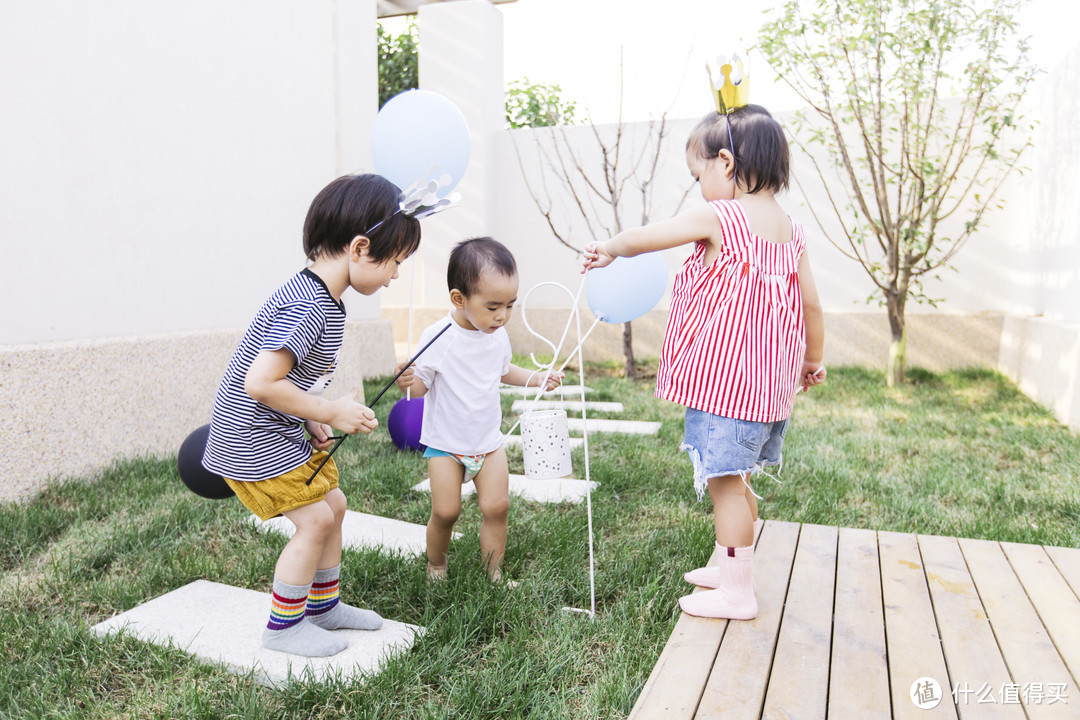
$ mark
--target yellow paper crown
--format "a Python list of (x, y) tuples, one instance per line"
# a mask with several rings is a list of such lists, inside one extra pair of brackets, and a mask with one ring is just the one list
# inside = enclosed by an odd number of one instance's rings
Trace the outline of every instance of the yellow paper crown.
[(719, 56), (716, 61), (722, 78), (721, 86), (717, 88), (711, 69), (706, 62), (706, 68), (718, 113), (726, 114), (737, 108), (749, 105), (749, 83), (748, 70), (742, 57), (738, 54), (733, 54), (730, 60), (724, 56)]

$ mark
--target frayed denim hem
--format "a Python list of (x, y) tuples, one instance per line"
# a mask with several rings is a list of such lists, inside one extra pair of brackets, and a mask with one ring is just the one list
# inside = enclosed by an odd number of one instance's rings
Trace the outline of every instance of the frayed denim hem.
[[(714, 477), (721, 477), (733, 475), (739, 475), (747, 489), (759, 500), (764, 499), (755, 492), (749, 483), (749, 478), (756, 472), (764, 472), (764, 463), (751, 468), (711, 473), (704, 475), (699, 450), (691, 444), (682, 443), (679, 450), (687, 452), (691, 459), (694, 469), (694, 486), (699, 503), (704, 499), (708, 486), (708, 480)], [(779, 482), (779, 480), (768, 473), (763, 474)], [(778, 463), (766, 463), (772, 465)]]

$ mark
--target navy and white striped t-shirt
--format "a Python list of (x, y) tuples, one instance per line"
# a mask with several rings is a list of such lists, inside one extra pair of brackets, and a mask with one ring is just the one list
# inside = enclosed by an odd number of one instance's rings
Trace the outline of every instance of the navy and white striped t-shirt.
[(307, 268), (292, 277), (266, 301), (247, 330), (229, 364), (216, 396), (207, 445), (202, 464), (211, 471), (233, 480), (256, 481), (277, 477), (306, 463), (313, 451), (304, 434), (303, 419), (277, 411), (252, 399), (245, 390), (245, 377), (255, 357), (262, 351), (288, 350), (297, 361), (285, 378), (302, 390), (321, 394), (333, 377), (343, 339), (345, 319), (344, 305), (333, 299), (322, 280)]

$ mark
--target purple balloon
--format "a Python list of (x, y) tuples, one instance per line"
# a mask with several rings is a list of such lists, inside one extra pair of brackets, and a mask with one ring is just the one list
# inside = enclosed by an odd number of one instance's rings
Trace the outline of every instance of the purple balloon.
[(426, 446), (420, 443), (423, 414), (423, 398), (415, 398), (411, 399), (401, 398), (393, 407), (388, 415), (387, 426), (392, 442), (401, 450), (409, 449), (419, 451), (424, 451)]

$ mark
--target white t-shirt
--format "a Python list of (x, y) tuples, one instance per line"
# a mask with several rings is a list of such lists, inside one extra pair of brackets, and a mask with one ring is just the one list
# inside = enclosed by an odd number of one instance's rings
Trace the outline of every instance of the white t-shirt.
[(477, 455), (492, 452), (502, 445), (501, 421), (502, 417), (499, 388), (501, 379), (509, 370), (511, 359), (511, 347), (505, 328), (500, 328), (491, 334), (463, 328), (450, 315), (426, 328), (419, 339), (418, 347), (422, 347), (449, 323), (451, 327), (423, 353), (414, 365), (416, 375), (428, 389), (425, 395), (420, 443), (431, 448), (457, 454)]

